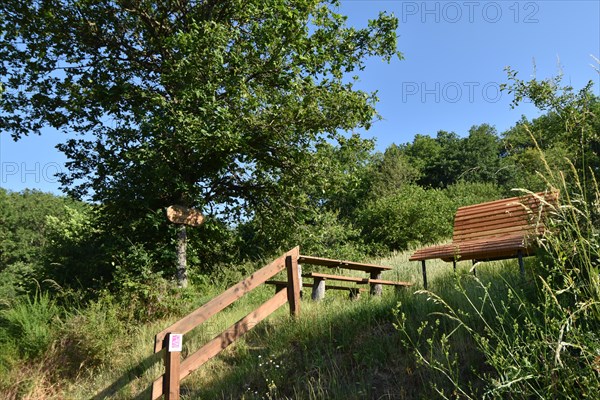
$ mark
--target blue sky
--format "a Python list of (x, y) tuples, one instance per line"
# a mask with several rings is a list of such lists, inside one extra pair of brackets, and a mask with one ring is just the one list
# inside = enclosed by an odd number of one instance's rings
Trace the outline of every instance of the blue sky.
[[(388, 64), (376, 59), (368, 61), (357, 87), (369, 91), (378, 91), (379, 102), (377, 108), (383, 119), (361, 135), (377, 139), (377, 150), (383, 151), (389, 144), (410, 142), (415, 134), (435, 135), (438, 130), (452, 131), (464, 137), (471, 126), (483, 123), (494, 125), (500, 133), (509, 128), (523, 115), (533, 118), (540, 114), (528, 103), (514, 110), (510, 108), (511, 97), (506, 93), (499, 92), (499, 85), (506, 82), (505, 66), (511, 66), (523, 80), (534, 76), (541, 80), (556, 75), (560, 67), (564, 75), (564, 82), (581, 89), (590, 79), (595, 82), (594, 92), (600, 95), (600, 77), (593, 67), (598, 65), (592, 57), (600, 58), (600, 0), (578, 1), (554, 0), (534, 1), (412, 1), (342, 0), (339, 11), (348, 16), (348, 24), (361, 27), (381, 11), (393, 12), (400, 20), (398, 46), (405, 58)], [(0, 133), (0, 187), (16, 191), (31, 188), (58, 193), (58, 184), (52, 174), (64, 168), (65, 159), (53, 147), (65, 138), (62, 134), (48, 130), (41, 136), (26, 137), (15, 144), (5, 133)]]

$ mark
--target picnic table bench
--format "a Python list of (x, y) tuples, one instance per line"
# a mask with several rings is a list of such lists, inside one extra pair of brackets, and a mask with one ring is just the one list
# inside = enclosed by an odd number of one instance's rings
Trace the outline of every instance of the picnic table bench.
[[(345, 286), (333, 285), (328, 285), (326, 289), (333, 290), (348, 291), (350, 299), (358, 299), (361, 293), (366, 291), (366, 288)], [(288, 281), (271, 280), (264, 282), (271, 285), (275, 285), (277, 291), (278, 291), (288, 287)], [(313, 293), (314, 291), (314, 283), (303, 283), (302, 286), (305, 287), (313, 287)], [(314, 292), (313, 294), (313, 300), (314, 298)]]
[[(381, 279), (382, 272), (387, 271), (392, 269), (392, 267), (363, 263), (300, 255), (298, 259), (298, 264), (318, 265), (327, 267), (353, 270), (366, 272), (370, 275), (365, 278), (351, 276), (337, 275), (314, 272), (300, 275), (306, 278), (313, 278), (314, 282), (311, 284), (302, 284), (305, 286), (312, 287), (312, 300), (321, 300), (324, 296), (326, 287), (325, 280), (333, 281), (348, 282), (360, 285), (369, 285), (371, 295), (381, 295), (383, 285), (389, 285), (398, 288), (411, 286), (410, 282), (399, 282)], [(340, 290), (348, 290), (350, 293), (350, 297), (355, 298), (366, 289), (361, 288), (344, 286), (327, 285), (327, 289)], [(286, 283), (278, 281), (272, 281), (267, 283), (276, 285)]]
[(410, 257), (408, 261), (421, 261), (424, 285), (427, 289), (426, 260), (431, 259), (441, 259), (447, 262), (452, 262), (455, 270), (457, 260), (471, 260), (475, 262), (515, 258), (519, 259), (520, 273), (524, 275), (523, 257), (532, 255), (536, 248), (536, 238), (542, 235), (545, 229), (544, 218), (549, 208), (557, 203), (558, 197), (558, 192), (543, 192), (493, 201), (459, 208), (455, 215), (452, 243), (426, 247), (418, 250)]

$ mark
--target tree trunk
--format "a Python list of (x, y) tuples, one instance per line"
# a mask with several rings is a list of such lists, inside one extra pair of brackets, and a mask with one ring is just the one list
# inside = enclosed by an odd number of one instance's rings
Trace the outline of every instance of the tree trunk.
[(186, 288), (188, 284), (187, 273), (187, 242), (186, 225), (180, 225), (178, 230), (177, 251), (177, 272), (176, 276), (177, 280), (177, 283), (180, 288)]

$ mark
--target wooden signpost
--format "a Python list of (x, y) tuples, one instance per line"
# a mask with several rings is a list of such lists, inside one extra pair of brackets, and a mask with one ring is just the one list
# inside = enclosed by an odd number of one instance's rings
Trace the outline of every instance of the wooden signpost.
[(178, 205), (174, 205), (167, 208), (167, 217), (169, 221), (178, 224), (192, 226), (198, 226), (202, 224), (204, 220), (204, 216), (198, 211), (190, 208)]
[(186, 226), (200, 226), (204, 221), (204, 217), (199, 211), (180, 205), (173, 205), (168, 207), (166, 211), (167, 219), (171, 222), (179, 225), (178, 231), (177, 250), (177, 260), (178, 265), (176, 278), (178, 283), (178, 286), (183, 288), (187, 287), (187, 239)]

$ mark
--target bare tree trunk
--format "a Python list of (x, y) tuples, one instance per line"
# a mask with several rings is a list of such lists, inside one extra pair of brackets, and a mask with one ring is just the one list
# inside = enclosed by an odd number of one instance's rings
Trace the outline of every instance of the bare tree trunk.
[(177, 272), (176, 276), (178, 285), (181, 288), (186, 288), (188, 284), (187, 273), (187, 242), (186, 225), (180, 225), (178, 230), (177, 247)]

